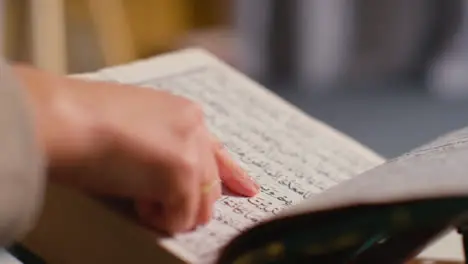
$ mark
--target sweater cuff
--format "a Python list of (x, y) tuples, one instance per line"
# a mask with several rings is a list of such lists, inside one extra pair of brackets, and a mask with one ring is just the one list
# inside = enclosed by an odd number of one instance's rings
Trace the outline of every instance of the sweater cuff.
[(0, 59), (0, 180), (0, 246), (5, 246), (23, 237), (33, 226), (42, 207), (45, 184), (45, 166), (44, 156), (36, 138), (33, 113), (24, 90), (8, 64)]

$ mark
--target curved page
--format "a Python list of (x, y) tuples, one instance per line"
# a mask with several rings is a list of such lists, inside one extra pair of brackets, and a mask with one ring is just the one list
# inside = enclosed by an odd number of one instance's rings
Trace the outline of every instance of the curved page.
[(170, 239), (162, 239), (155, 236), (162, 245), (187, 262), (196, 263), (208, 263), (214, 259), (218, 250), (241, 231), (267, 218), (275, 216), (284, 208), (298, 203), (383, 162), (383, 159), (351, 139), (305, 114), (207, 53), (194, 49), (178, 52), (122, 66), (105, 69), (96, 74), (86, 75), (81, 77), (139, 85), (149, 89), (166, 89), (173, 93), (187, 97), (198, 102), (203, 106), (209, 128), (225, 145), (234, 158), (262, 187), (261, 193), (253, 198), (234, 197), (227, 193), (217, 202), (214, 217), (210, 224), (188, 234), (182, 234)]

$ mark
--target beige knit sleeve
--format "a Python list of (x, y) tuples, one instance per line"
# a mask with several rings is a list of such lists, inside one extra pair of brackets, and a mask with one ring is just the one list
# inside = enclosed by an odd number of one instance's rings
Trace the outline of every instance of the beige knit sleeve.
[(43, 193), (45, 185), (44, 167), (43, 157), (36, 141), (32, 115), (28, 108), (23, 91), (9, 67), (4, 61), (0, 61), (0, 246), (5, 246), (26, 234), (33, 225), (42, 205)]

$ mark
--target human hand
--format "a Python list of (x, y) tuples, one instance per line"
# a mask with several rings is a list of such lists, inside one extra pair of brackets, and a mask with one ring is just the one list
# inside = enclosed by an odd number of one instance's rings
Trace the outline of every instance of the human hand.
[(210, 220), (214, 203), (221, 195), (221, 182), (234, 192), (242, 195), (251, 196), (258, 192), (258, 187), (230, 158), (228, 154), (206, 128), (202, 111), (197, 105), (186, 99), (164, 92), (111, 83), (92, 82), (49, 75), (30, 68), (18, 66), (16, 72), (24, 84), (36, 117), (37, 137), (42, 144), (49, 160), (50, 176), (52, 180), (103, 195), (112, 195), (136, 200), (136, 210), (143, 220), (151, 226), (171, 233), (189, 230)]

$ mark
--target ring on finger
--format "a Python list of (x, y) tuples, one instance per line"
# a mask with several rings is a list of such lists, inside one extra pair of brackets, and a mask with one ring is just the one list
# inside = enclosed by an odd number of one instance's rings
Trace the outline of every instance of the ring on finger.
[(217, 180), (214, 180), (208, 183), (204, 184), (202, 184), (201, 189), (202, 194), (209, 194), (214, 187), (218, 184), (220, 183), (220, 179), (215, 179)]

